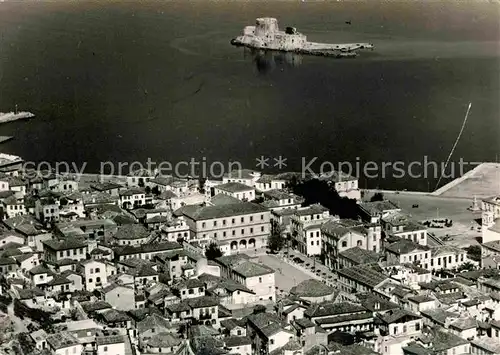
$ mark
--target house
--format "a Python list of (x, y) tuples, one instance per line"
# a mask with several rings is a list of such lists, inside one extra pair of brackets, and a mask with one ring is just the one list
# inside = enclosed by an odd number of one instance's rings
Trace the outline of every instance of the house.
[[(363, 222), (347, 219), (341, 219), (339, 220), (332, 220), (328, 221), (321, 226), (322, 250), (325, 260), (325, 266), (326, 264), (332, 271), (341, 267), (340, 254), (352, 248), (357, 247), (364, 250), (379, 253), (381, 249), (381, 227), (376, 224), (367, 224)], [(352, 262), (344, 260), (341, 262), (346, 266)], [(353, 253), (349, 253), (345, 256), (349, 257)]]
[(188, 279), (186, 280), (182, 280), (173, 286), (172, 288), (177, 291), (181, 299), (182, 300), (190, 298), (195, 298), (205, 296), (206, 287), (204, 283), (197, 279)]
[(388, 211), (381, 219), (381, 223), (386, 235), (403, 239), (410, 240), (418, 244), (425, 246), (427, 245), (427, 228), (414, 220), (409, 216), (400, 211)]
[(396, 204), (392, 202), (387, 200), (382, 201), (364, 202), (359, 204), (360, 212), (361, 217), (368, 223), (373, 223), (377, 224), (381, 222), (382, 217), (386, 215), (390, 212), (397, 212), (402, 210)]
[(399, 309), (395, 309), (378, 315), (379, 327), (380, 336), (392, 336), (397, 337), (402, 336), (409, 337), (421, 334), (423, 327), (423, 322), (422, 317), (407, 310)]
[(53, 223), (59, 221), (59, 202), (53, 197), (52, 196), (45, 198), (41, 198), (35, 201), (35, 215), (37, 219), (43, 223)]
[(43, 265), (39, 265), (29, 270), (30, 279), (33, 285), (37, 286), (39, 285), (43, 285), (47, 283), (53, 279), (54, 273)]
[(125, 344), (125, 338), (121, 335), (111, 335), (109, 336), (100, 336), (96, 337), (96, 343), (97, 355), (126, 355)]
[(223, 176), (222, 183), (224, 184), (232, 182), (237, 182), (245, 185), (254, 187), (257, 180), (261, 177), (261, 173), (259, 172), (247, 169), (240, 169), (236, 170), (233, 170)]
[(325, 330), (329, 332), (340, 330), (341, 331), (351, 332), (358, 331), (373, 331), (373, 326), (374, 322), (373, 313), (365, 308), (365, 307), (355, 303), (349, 302), (339, 302), (337, 303), (328, 302), (324, 303), (311, 305), (305, 312), (304, 317), (314, 322), (320, 326)]
[(48, 262), (56, 262), (63, 259), (68, 258), (72, 259), (77, 261), (86, 259), (87, 251), (88, 249), (87, 244), (85, 241), (77, 239), (70, 239), (66, 240), (47, 240), (42, 242), (43, 246), (44, 255), (44, 259)]
[(180, 250), (178, 251), (166, 252), (159, 255), (154, 258), (162, 264), (169, 274), (172, 279), (180, 278), (184, 274), (183, 267), (188, 266), (188, 258), (185, 250)]
[(80, 263), (80, 267), (76, 269), (80, 269), (83, 271), (85, 286), (86, 291), (92, 291), (107, 284), (108, 282), (106, 266), (104, 262), (91, 259), (84, 261)]
[(481, 268), (489, 268), (500, 269), (500, 240), (493, 241), (487, 242), (481, 244)]
[(255, 188), (251, 186), (248, 186), (238, 182), (228, 182), (214, 187), (214, 191), (215, 195), (220, 194), (224, 194), (233, 197), (242, 201), (251, 201), (255, 200)]
[(114, 242), (119, 245), (134, 245), (143, 244), (149, 241), (151, 236), (151, 232), (147, 230), (144, 226), (137, 224), (126, 224), (118, 227), (116, 232), (113, 237)]
[(431, 251), (431, 255), (430, 270), (453, 269), (457, 268), (466, 263), (471, 261), (467, 258), (467, 254), (466, 250), (456, 247), (447, 245), (435, 247)]
[(146, 354), (175, 354), (180, 348), (183, 342), (179, 337), (175, 335), (170, 333), (165, 332), (163, 333), (155, 334), (150, 338), (142, 343), (141, 346)]
[(364, 249), (360, 247), (356, 246), (357, 247), (350, 248), (343, 251), (338, 254), (338, 260), (339, 268), (347, 268), (359, 265), (376, 263), (380, 260), (380, 255), (373, 251)]
[(3, 210), (6, 215), (7, 218), (24, 215), (27, 213), (24, 202), (25, 201), (21, 199), (17, 199), (15, 196), (13, 196), (1, 200), (2, 204)]
[(103, 300), (112, 306), (114, 309), (126, 311), (135, 308), (135, 293), (133, 288), (128, 286), (120, 285), (115, 283), (111, 283), (100, 290), (99, 291)]
[(419, 283), (427, 283), (432, 281), (432, 272), (428, 270), (411, 263), (405, 263), (407, 264), (395, 265), (391, 265), (384, 268), (384, 273), (390, 276), (391, 278), (412, 289), (418, 290), (421, 288)]
[(31, 333), (30, 334), (31, 339), (32, 338), (35, 343), (35, 345), (36, 349), (41, 351), (42, 350), (46, 348), (47, 348), (47, 333), (42, 329), (40, 329)]
[(252, 355), (252, 340), (247, 337), (231, 336), (223, 339), (223, 341), (225, 346), (228, 350), (229, 354)]
[(376, 264), (359, 265), (354, 267), (341, 269), (337, 270), (336, 272), (338, 276), (338, 284), (341, 290), (349, 293), (352, 292), (372, 292), (381, 284), (389, 278), (382, 273), (380, 267)]
[(119, 192), (119, 202), (121, 207), (127, 210), (137, 208), (146, 205), (146, 194), (144, 189), (140, 188), (130, 188)]
[(322, 242), (321, 229), (323, 224), (328, 221), (331, 217), (328, 209), (318, 204), (316, 204), (304, 208), (296, 209), (291, 218), (291, 227), (292, 237), (294, 238), (293, 243), (300, 252), (309, 256), (320, 255), (322, 250)]
[(70, 294), (76, 290), (75, 285), (74, 287), (73, 281), (64, 276), (57, 274), (50, 280), (50, 281), (45, 284), (45, 288), (47, 292), (51, 294), (64, 293)]
[(59, 332), (55, 334), (51, 334), (46, 338), (49, 350), (51, 350), (54, 355), (66, 355), (70, 354), (83, 355), (83, 347), (73, 335), (68, 332)]
[[(161, 233), (161, 239), (171, 241), (180, 241), (178, 240), (189, 241), (190, 239), (190, 229), (183, 217), (177, 218), (170, 218), (168, 221), (160, 223), (158, 227)], [(146, 225), (151, 225), (156, 217), (152, 217), (154, 218), (146, 220)]]
[(132, 258), (137, 258), (145, 260), (153, 259), (155, 255), (161, 254), (169, 252), (180, 251), (184, 249), (179, 243), (175, 242), (161, 242), (159, 243), (153, 243), (143, 244), (132, 246), (133, 245), (120, 246), (113, 249), (114, 254), (116, 260), (124, 260)]
[(127, 189), (122, 185), (117, 183), (111, 182), (103, 182), (99, 183), (97, 182), (90, 184), (90, 186), (91, 190), (103, 193), (106, 193), (112, 196), (116, 196), (117, 197), (119, 196), (119, 192), (125, 189)]
[(287, 192), (283, 190), (272, 189), (274, 190), (269, 190), (262, 193), (262, 196), (264, 200), (261, 205), (273, 211), (281, 210), (286, 209), (296, 209), (301, 207), (301, 205), (304, 201), (304, 199), (296, 195)]
[(0, 270), (2, 274), (6, 277), (16, 277), (17, 275), (18, 266), (16, 261), (14, 257), (4, 257), (0, 258)]
[(416, 243), (410, 240), (402, 239), (398, 241), (389, 245), (385, 249), (386, 259), (388, 265), (395, 265), (407, 263), (414, 263), (419, 265), (425, 269), (429, 269), (431, 266), (431, 261), (432, 261), (430, 248)]
[[(207, 288), (207, 294), (216, 296), (220, 300), (220, 304), (227, 306), (241, 304), (246, 304), (254, 302), (255, 298), (255, 293), (243, 285), (233, 280), (227, 279), (221, 279), (219, 281)], [(200, 275), (203, 276), (208, 276), (206, 275)]]
[(284, 325), (278, 317), (270, 313), (259, 313), (250, 315), (247, 318), (247, 336), (254, 340), (252, 346), (256, 354), (263, 353), (268, 354), (282, 347), (295, 337), (292, 332), (284, 329)]
[(358, 186), (358, 178), (352, 176), (341, 171), (330, 171), (322, 174), (317, 178), (321, 181), (326, 181), (329, 185), (333, 187), (340, 197), (346, 197), (350, 199), (361, 200), (361, 193)]
[(500, 211), (500, 195), (496, 195), (482, 200), (482, 242), (487, 243), (495, 241), (500, 241), (500, 231), (499, 227)]
[(426, 295), (417, 295), (415, 296), (411, 296), (407, 298), (409, 310), (416, 314), (420, 314), (420, 312), (429, 310), (433, 310), (437, 308), (438, 307), (438, 303), (436, 299), (430, 296)]
[(280, 173), (275, 175), (263, 174), (256, 180), (255, 185), (256, 189), (261, 192), (265, 192), (271, 190), (281, 190), (285, 189), (288, 183), (295, 179), (300, 179), (303, 173), (297, 172), (298, 173), (290, 172), (286, 172), (284, 173)]
[(336, 294), (335, 290), (331, 287), (317, 280), (313, 279), (309, 279), (304, 281), (290, 289), (290, 294), (308, 302), (315, 303), (319, 303), (329, 301), (331, 301), (335, 298)]
[(249, 261), (249, 257), (244, 254), (238, 254), (240, 255), (223, 256), (216, 259), (216, 261), (221, 267), (221, 274), (228, 278), (240, 283), (255, 293), (254, 303), (265, 300), (270, 300), (274, 301), (276, 299), (275, 280), (275, 271), (266, 266)]
[(249, 202), (244, 202), (225, 205), (209, 206), (204, 207), (196, 206), (186, 206), (174, 212), (184, 216), (187, 224), (190, 228), (192, 241), (198, 241), (202, 244), (207, 245), (212, 241), (216, 242), (225, 254), (232, 254), (242, 252), (249, 249), (259, 249), (267, 246), (267, 238), (270, 232), (270, 212), (260, 205)]
[(470, 342), (450, 332), (446, 332), (442, 329), (431, 329), (430, 331), (423, 333), (421, 337), (413, 342), (407, 343), (409, 344), (402, 348), (404, 355), (431, 354), (441, 354), (445, 355), (460, 354), (470, 354)]

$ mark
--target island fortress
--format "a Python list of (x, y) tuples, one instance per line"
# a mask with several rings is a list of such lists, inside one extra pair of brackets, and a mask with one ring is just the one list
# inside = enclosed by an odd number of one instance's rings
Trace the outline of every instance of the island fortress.
[(243, 35), (237, 37), (230, 42), (234, 45), (238, 45), (252, 48), (295, 52), (307, 54), (326, 55), (344, 53), (354, 53), (355, 50), (364, 49), (373, 49), (373, 45), (369, 43), (328, 44), (328, 43), (307, 42), (307, 36), (299, 32), (293, 27), (286, 27), (285, 31), (279, 31), (278, 22), (276, 18), (264, 17), (266, 18), (257, 18), (255, 26), (246, 26), (243, 31)]

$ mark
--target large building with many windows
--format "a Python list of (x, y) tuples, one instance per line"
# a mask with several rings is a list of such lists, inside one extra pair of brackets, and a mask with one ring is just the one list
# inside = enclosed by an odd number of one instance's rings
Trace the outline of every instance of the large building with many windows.
[(270, 211), (259, 205), (248, 202), (242, 202), (211, 206), (185, 206), (175, 212), (178, 214), (182, 214), (186, 222), (189, 227), (191, 236), (190, 240), (196, 241), (205, 246), (212, 242), (216, 243), (224, 253), (224, 255), (234, 254), (254, 249), (262, 248), (266, 246), (271, 227), (270, 220)]

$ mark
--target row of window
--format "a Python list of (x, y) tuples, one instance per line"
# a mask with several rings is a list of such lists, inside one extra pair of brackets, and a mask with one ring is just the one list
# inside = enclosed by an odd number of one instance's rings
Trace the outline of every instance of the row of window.
[[(81, 248), (77, 249), (72, 249), (73, 253), (73, 256), (77, 255), (77, 252), (79, 255), (83, 255), (84, 253), (84, 248)], [(71, 256), (71, 250), (66, 250), (66, 256)], [(59, 257), (64, 257), (64, 251), (59, 251)]]
[[(249, 229), (249, 234), (253, 234), (254, 232), (254, 228), (252, 227), (250, 228)], [(260, 232), (265, 232), (265, 227), (261, 225)], [(236, 230), (232, 230), (231, 233), (232, 236), (236, 236)], [(222, 232), (222, 237), (226, 237), (227, 236), (227, 232), (225, 231)], [(241, 235), (245, 235), (245, 228), (242, 228), (241, 231)], [(218, 237), (218, 233), (216, 232), (214, 232), (214, 238), (217, 239)], [(207, 238), (207, 236), (208, 235), (204, 234), (202, 236), (203, 239)]]
[[(215, 220), (213, 222), (213, 227), (217, 227), (218, 226), (218, 222), (219, 221)], [(225, 220), (226, 219), (222, 220), (222, 226), (226, 226), (227, 225), (227, 221)], [(202, 228), (205, 229), (207, 225), (207, 223), (206, 222), (202, 222)], [(232, 218), (231, 220), (231, 224), (235, 224), (236, 222), (236, 218)], [(253, 222), (254, 220), (253, 216), (249, 216), (249, 222)], [(241, 223), (245, 223), (245, 217), (241, 217), (240, 220)], [(264, 214), (260, 215), (260, 220), (264, 220)]]

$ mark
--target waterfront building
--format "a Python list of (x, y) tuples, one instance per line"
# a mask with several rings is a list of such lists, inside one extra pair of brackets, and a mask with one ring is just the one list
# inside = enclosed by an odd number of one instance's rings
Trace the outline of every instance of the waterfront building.
[(322, 247), (322, 240), (321, 229), (324, 223), (331, 220), (336, 220), (336, 218), (331, 216), (327, 208), (318, 204), (316, 204), (304, 208), (300, 208), (295, 210), (291, 217), (291, 231), (294, 246), (302, 253), (311, 256), (321, 255)]

